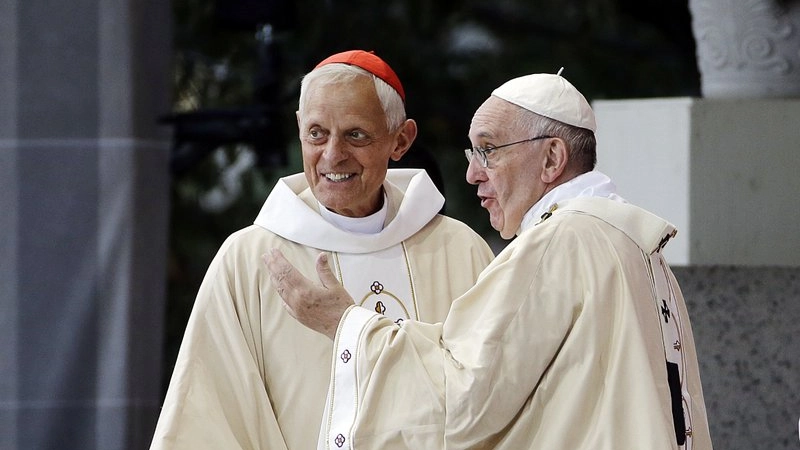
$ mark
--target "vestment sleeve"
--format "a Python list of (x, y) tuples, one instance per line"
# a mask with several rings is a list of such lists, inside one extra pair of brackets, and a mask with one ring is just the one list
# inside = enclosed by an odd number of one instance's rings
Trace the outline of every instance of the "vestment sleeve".
[[(340, 330), (349, 328), (348, 335), (358, 334), (357, 343), (348, 347), (349, 358), (355, 370), (355, 391), (344, 396), (331, 398), (332, 405), (353, 405), (353, 425), (327, 430), (327, 448), (377, 448), (394, 446), (412, 448), (470, 448), (474, 446), (491, 446), (493, 438), (512, 422), (528, 400), (526, 393), (532, 392), (571, 327), (578, 295), (571, 295), (572, 285), (540, 281), (560, 270), (566, 278), (571, 275), (567, 267), (540, 264), (544, 254), (533, 242), (531, 248), (505, 252), (486, 269), (475, 286), (455, 301), (445, 322), (437, 324), (408, 321), (399, 326), (385, 319), (360, 315), (357, 321), (342, 320)], [(339, 376), (339, 369), (334, 367), (334, 378)]]
[(523, 240), (486, 270), (476, 286), (454, 304), (443, 331), (445, 387), (445, 440), (448, 448), (494, 448), (504, 429), (509, 427), (529, 405), (531, 395), (546, 375), (547, 370), (569, 333), (580, 310), (583, 294), (575, 267), (564, 254), (570, 254), (570, 243), (559, 244), (559, 256), (548, 255), (548, 249), (553, 247), (548, 234)]

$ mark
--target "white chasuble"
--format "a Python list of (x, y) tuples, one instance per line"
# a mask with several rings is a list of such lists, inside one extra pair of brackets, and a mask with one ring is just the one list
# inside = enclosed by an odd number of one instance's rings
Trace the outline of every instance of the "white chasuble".
[[(390, 169), (385, 184), (385, 219), (378, 218), (377, 232), (363, 231), (326, 220), (302, 173), (282, 178), (273, 189), (253, 225), (230, 235), (212, 261), (195, 300), (151, 446), (151, 450), (309, 450), (318, 445), (321, 430), (330, 428), (322, 420), (331, 383), (331, 360), (335, 350), (330, 339), (301, 325), (289, 315), (273, 285), (261, 256), (271, 249), (279, 249), (307, 278), (316, 279), (315, 262), (320, 252), (330, 252), (331, 268), (365, 312), (380, 310), (394, 321), (413, 319), (435, 322), (445, 319), (452, 300), (467, 291), (493, 256), (487, 244), (465, 224), (438, 214), (445, 200), (422, 169)], [(352, 408), (338, 416), (352, 423)]]
[[(399, 327), (366, 308), (350, 307), (338, 326), (332, 365), (334, 383), (323, 446), (328, 450), (370, 448), (455, 448), (608, 450), (642, 448), (650, 450), (708, 450), (712, 448), (693, 337), (684, 299), (672, 273), (659, 252), (674, 229), (670, 223), (636, 206), (610, 198), (554, 198), (539, 222), (532, 220), (480, 275), (477, 284), (454, 301), (443, 325), (408, 320)], [(336, 392), (340, 375), (353, 380)], [(345, 421), (347, 409), (357, 411), (354, 421)]]

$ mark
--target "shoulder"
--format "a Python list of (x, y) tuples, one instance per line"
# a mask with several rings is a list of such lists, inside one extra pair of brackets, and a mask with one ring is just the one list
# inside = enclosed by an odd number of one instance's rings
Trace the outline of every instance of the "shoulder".
[(218, 257), (224, 256), (228, 259), (235, 259), (239, 256), (256, 252), (263, 252), (286, 241), (287, 240), (272, 232), (258, 225), (253, 224), (234, 232), (227, 237), (221, 245), (218, 251)]
[(235, 245), (244, 242), (250, 242), (256, 240), (267, 240), (278, 237), (275, 233), (264, 228), (258, 225), (253, 224), (233, 232), (227, 237), (223, 245)]
[(494, 258), (494, 254), (487, 242), (471, 228), (461, 221), (442, 215), (437, 215), (416, 233), (404, 241), (411, 252), (415, 249), (426, 251), (431, 248), (437, 249), (439, 254), (449, 256), (460, 255), (466, 258), (474, 258), (486, 263)]
[(603, 233), (607, 232), (613, 228), (607, 219), (601, 214), (583, 210), (567, 208), (558, 208), (554, 213), (529, 229), (526, 233), (530, 232), (539, 239), (565, 239), (569, 240), (574, 239), (595, 239), (591, 235), (598, 232)]
[(482, 237), (470, 227), (466, 224), (454, 218), (438, 214), (425, 225), (415, 236), (440, 236), (451, 235), (461, 239), (466, 239), (479, 241), (485, 243)]
[(641, 249), (623, 232), (602, 218), (582, 211), (564, 211), (549, 218), (520, 235), (514, 243), (516, 252), (515, 259), (525, 261), (526, 265), (539, 267), (543, 271), (541, 276), (568, 279), (575, 283), (581, 280), (591, 282), (584, 278), (590, 274), (604, 273), (609, 277), (617, 269), (622, 261), (641, 261)]
[(568, 263), (577, 256), (595, 246), (598, 241), (598, 237), (607, 232), (606, 225), (596, 217), (571, 211), (566, 211), (554, 215), (527, 229), (515, 238), (498, 257), (502, 260), (508, 260), (518, 264), (538, 267), (544, 260), (550, 263), (563, 260)]

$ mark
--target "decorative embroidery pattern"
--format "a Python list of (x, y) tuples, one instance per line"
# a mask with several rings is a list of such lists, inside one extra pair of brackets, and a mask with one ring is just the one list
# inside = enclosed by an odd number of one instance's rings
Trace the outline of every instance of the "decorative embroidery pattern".
[[(382, 254), (376, 261), (365, 266), (360, 264), (351, 265), (349, 255), (341, 255), (337, 252), (333, 252), (333, 266), (337, 277), (354, 297), (357, 305), (384, 315), (399, 325), (405, 320), (418, 318), (418, 314), (415, 296), (415, 289), (409, 256), (403, 242), (399, 247), (392, 250), (378, 252)], [(397, 263), (403, 264), (405, 271), (400, 268)], [(387, 261), (394, 261), (388, 265)]]
[(660, 317), (661, 328), (672, 407), (672, 411), (676, 440), (676, 444), (683, 450), (692, 450), (692, 434), (691, 400), (685, 380), (686, 363), (681, 341), (682, 333), (682, 317), (677, 301), (677, 297), (670, 279), (668, 268), (661, 255), (660, 251), (669, 239), (676, 234), (674, 230), (662, 239), (656, 251), (649, 255), (648, 268), (650, 272), (656, 312)]
[[(404, 243), (373, 253), (367, 262), (361, 255), (332, 253), (332, 265), (338, 279), (353, 297), (360, 308), (354, 308), (350, 314), (363, 319), (375, 317), (375, 311), (398, 324), (409, 319), (419, 318), (415, 294), (415, 288), (410, 257)], [(328, 405), (343, 405), (351, 399), (356, 400), (355, 382), (358, 357), (359, 335), (350, 333), (341, 333), (335, 340), (336, 350), (339, 354), (331, 380), (329, 391)], [(325, 447), (335, 448), (343, 450), (351, 449), (353, 445), (349, 443), (356, 414), (355, 408), (343, 407), (329, 412), (323, 431)]]
[(403, 320), (415, 318), (410, 314), (404, 301), (392, 292), (388, 290), (383, 282), (376, 280), (370, 284), (368, 293), (363, 297), (358, 305), (372, 310), (378, 313), (385, 315), (394, 321), (399, 324)]

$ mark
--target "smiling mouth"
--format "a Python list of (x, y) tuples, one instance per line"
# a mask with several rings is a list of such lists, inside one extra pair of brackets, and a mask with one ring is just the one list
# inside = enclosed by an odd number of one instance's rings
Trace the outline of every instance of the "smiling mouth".
[(335, 182), (339, 182), (344, 181), (354, 176), (354, 174), (350, 173), (327, 173), (329, 174), (324, 174), (324, 177), (330, 181)]

